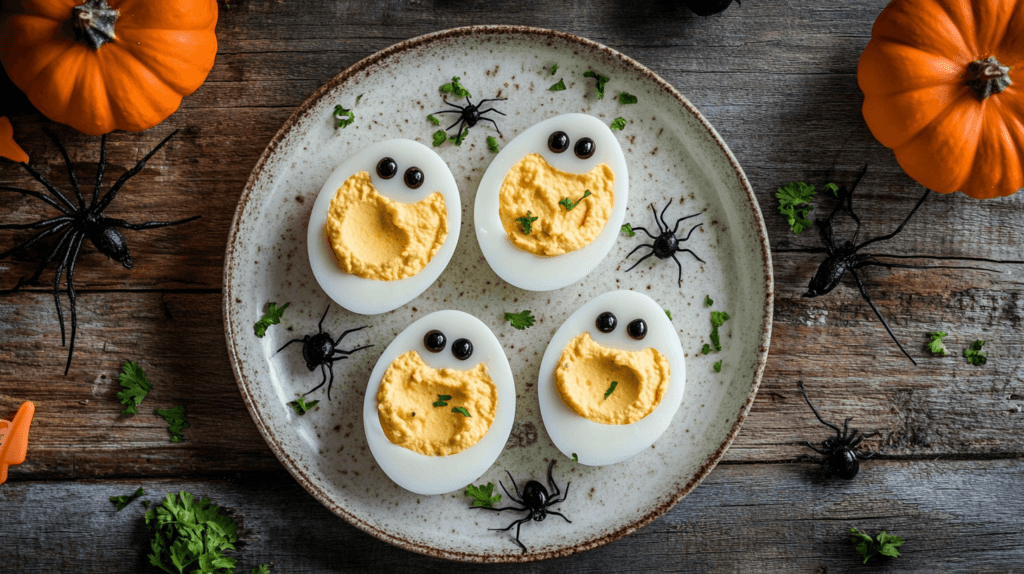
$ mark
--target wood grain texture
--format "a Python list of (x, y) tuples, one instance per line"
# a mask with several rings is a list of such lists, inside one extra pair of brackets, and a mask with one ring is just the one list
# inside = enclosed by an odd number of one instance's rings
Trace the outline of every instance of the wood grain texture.
[[(23, 399), (38, 406), (27, 463), (11, 468), (10, 483), (0, 488), (0, 549), (17, 548), (5, 564), (15, 571), (135, 572), (143, 571), (144, 526), (131, 509), (115, 515), (105, 498), (144, 485), (151, 493), (182, 489), (208, 494), (241, 513), (250, 534), (242, 554), (245, 571), (266, 558), (286, 572), (370, 570), (478, 571), (398, 551), (363, 534), (331, 515), (283, 473), (242, 404), (229, 366), (220, 312), (223, 253), (235, 204), (261, 152), (285, 120), (318, 86), (366, 56), (405, 39), (446, 28), (476, 24), (519, 24), (564, 30), (610, 46), (646, 65), (680, 90), (713, 124), (741, 163), (760, 202), (773, 246), (785, 240), (814, 246), (814, 230), (795, 237), (776, 210), (775, 189), (790, 181), (850, 183), (864, 164), (870, 166), (853, 204), (864, 223), (861, 238), (890, 232), (925, 191), (902, 172), (891, 153), (874, 140), (861, 118), (856, 66), (884, 0), (750, 0), (714, 17), (700, 19), (670, 0), (585, 2), (408, 0), (320, 2), (315, 0), (244, 0), (221, 5), (217, 61), (206, 83), (161, 125), (142, 133), (109, 136), (107, 182), (111, 182), (172, 130), (182, 130), (122, 192), (107, 214), (135, 221), (203, 216), (198, 221), (175, 228), (127, 233), (137, 268), (127, 271), (86, 246), (76, 269), (80, 330), (72, 372), (61, 377), (64, 356), (50, 290), (53, 266), (40, 283), (14, 295), (0, 293), (0, 416), (13, 413)], [(984, 265), (994, 270), (867, 270), (864, 281), (896, 333), (921, 364), (915, 368), (899, 353), (849, 279), (827, 297), (802, 299), (819, 259), (809, 254), (775, 254), (776, 305), (771, 350), (760, 392), (722, 467), (665, 517), (621, 542), (562, 561), (496, 570), (545, 571), (861, 571), (844, 535), (848, 526), (893, 530), (908, 538), (905, 557), (882, 565), (883, 571), (1009, 571), (1022, 560), (1020, 488), (1024, 472), (1024, 266)], [(931, 197), (901, 235), (877, 248), (878, 252), (1024, 259), (1024, 194), (984, 202), (954, 194)], [(64, 188), (68, 182), (59, 153), (43, 131), (50, 130), (67, 146), (81, 181), (93, 179), (100, 140), (48, 121), (32, 109), (23, 95), (0, 76), (0, 115), (11, 116), (16, 138), (42, 173)], [(802, 380), (826, 419), (882, 433), (865, 444), (886, 460), (869, 463), (853, 484), (807, 478), (807, 465), (795, 465), (804, 438), (820, 443), (827, 435), (799, 394), (795, 381)], [(138, 359), (155, 385), (139, 416), (120, 415), (116, 377), (122, 361)], [(35, 199), (0, 193), (0, 221), (25, 223), (53, 212)], [(165, 422), (150, 410), (186, 404), (191, 425), (182, 444), (170, 444)], [(43, 249), (0, 263), (0, 290), (33, 271)], [(985, 339), (990, 362), (982, 368), (966, 364), (959, 352), (976, 339)], [(18, 166), (0, 161), (0, 184), (39, 189)], [(946, 330), (950, 357), (931, 357), (925, 350), (926, 332)], [(31, 236), (26, 231), (0, 231), (0, 252)], [(832, 203), (820, 194), (811, 217), (826, 215)], [(222, 473), (247, 472), (242, 479), (224, 480)]]

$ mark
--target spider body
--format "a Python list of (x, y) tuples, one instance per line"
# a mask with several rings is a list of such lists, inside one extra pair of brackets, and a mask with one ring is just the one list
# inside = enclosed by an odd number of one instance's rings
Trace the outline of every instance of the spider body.
[[(789, 242), (781, 242), (775, 253), (822, 253), (826, 256), (809, 282), (808, 290), (802, 297), (811, 298), (828, 294), (840, 284), (847, 272), (854, 278), (862, 297), (869, 305), (889, 335), (904, 354), (914, 365), (918, 364), (899, 341), (867, 291), (858, 270), (870, 266), (879, 266), (888, 268), (925, 269), (969, 269), (989, 271), (985, 268), (940, 265), (930, 266), (910, 265), (885, 262), (878, 259), (920, 259), (987, 262), (991, 263), (1020, 264), (1024, 261), (1002, 260), (968, 257), (945, 257), (926, 255), (901, 255), (877, 253), (861, 253), (862, 249), (874, 243), (891, 239), (901, 232), (916, 212), (932, 193), (927, 189), (912, 210), (893, 232), (857, 243), (861, 222), (852, 207), (852, 194), (867, 169), (866, 165), (850, 187), (841, 186), (837, 192), (840, 200), (826, 220), (815, 219), (823, 246), (819, 247), (796, 246), (791, 249)], [(836, 241), (834, 234), (835, 218), (840, 211), (847, 213), (857, 226), (852, 240)]]
[(705, 262), (690, 250), (680, 247), (680, 243), (687, 241), (694, 231), (703, 225), (700, 223), (691, 228), (685, 237), (680, 239), (676, 235), (679, 225), (683, 221), (700, 215), (700, 212), (680, 218), (676, 221), (675, 225), (670, 228), (664, 218), (665, 212), (671, 203), (670, 199), (659, 216), (652, 203), (650, 205), (658, 230), (658, 235), (653, 234), (643, 227), (631, 227), (635, 231), (642, 231), (653, 240), (653, 244), (642, 244), (633, 249), (626, 257), (627, 259), (640, 249), (645, 247), (651, 250), (625, 271), (630, 271), (646, 259), (653, 255), (662, 260), (672, 258), (676, 263), (679, 269), (678, 284), (681, 285), (682, 279), (682, 268), (681, 263), (676, 256), (677, 253), (684, 252), (688, 253), (701, 262)]
[(66, 273), (66, 286), (71, 312), (71, 330), (69, 350), (64, 374), (67, 375), (73, 355), (77, 328), (76, 294), (74, 288), (74, 270), (78, 255), (86, 238), (103, 254), (129, 269), (133, 267), (127, 241), (120, 229), (143, 230), (177, 225), (197, 220), (200, 216), (174, 221), (137, 223), (106, 217), (104, 212), (127, 181), (145, 167), (147, 161), (176, 134), (177, 129), (160, 142), (130, 169), (119, 177), (106, 193), (100, 198), (100, 190), (106, 165), (105, 154), (106, 135), (102, 136), (96, 181), (91, 200), (87, 205), (66, 149), (55, 136), (49, 134), (61, 153), (77, 203), (73, 203), (38, 172), (26, 163), (19, 164), (51, 194), (4, 186), (0, 187), (0, 191), (14, 192), (39, 199), (60, 211), (63, 215), (29, 224), (0, 224), (0, 229), (44, 229), (40, 233), (0, 255), (0, 261), (13, 255), (26, 253), (27, 249), (47, 237), (56, 234), (58, 238), (56, 244), (42, 261), (29, 279), (22, 277), (8, 293), (16, 292), (26, 284), (35, 282), (51, 262), (58, 260), (58, 265), (53, 284), (53, 293), (61, 330), (62, 345), (67, 344), (63, 311), (58, 292), (61, 278)]
[(565, 501), (571, 482), (567, 484), (565, 493), (559, 498), (560, 491), (553, 479), (552, 472), (555, 460), (549, 463), (547, 474), (548, 484), (553, 492), (550, 495), (548, 489), (538, 481), (533, 480), (527, 481), (521, 493), (509, 471), (505, 471), (513, 485), (517, 496), (512, 496), (501, 481), (498, 482), (507, 496), (521, 507), (513, 507), (493, 508), (477, 506), (472, 507), (499, 512), (509, 510), (527, 512), (526, 516), (513, 522), (505, 528), (491, 528), (492, 531), (507, 531), (516, 526), (516, 536), (515, 541), (525, 554), (528, 550), (521, 542), (519, 538), (521, 525), (531, 520), (536, 521), (543, 521), (549, 514), (558, 516), (571, 523), (569, 519), (560, 513), (549, 509), (552, 506)]
[[(845, 419), (842, 431), (837, 425), (824, 421), (809, 399), (801, 380), (798, 385), (807, 403), (821, 423), (835, 430), (836, 436), (825, 439), (821, 444), (820, 450), (808, 441), (804, 441), (805, 446), (818, 453), (822, 457), (806, 457), (821, 465), (829, 475), (836, 476), (848, 480), (853, 479), (859, 472), (860, 453), (855, 448), (865, 439), (877, 435), (878, 433), (859, 434), (857, 429), (848, 429), (852, 417)], [(865, 460), (874, 455), (870, 454), (862, 458)]]
[(483, 117), (487, 113), (494, 112), (504, 116), (504, 113), (492, 107), (485, 109), (480, 109), (485, 103), (497, 101), (505, 101), (506, 98), (497, 98), (481, 100), (478, 104), (474, 105), (467, 95), (467, 106), (460, 106), (443, 99), (444, 103), (454, 109), (450, 109), (434, 112), (438, 114), (453, 113), (460, 114), (454, 123), (445, 128), (446, 132), (454, 126), (459, 125), (457, 134), (463, 134), (463, 127), (470, 128), (474, 127), (481, 121), (491, 122), (501, 137), (500, 129), (494, 119)]
[[(344, 331), (336, 340), (321, 328), (331, 305), (328, 305), (318, 324), (318, 333), (313, 335), (306, 335), (301, 339), (293, 339), (284, 344), (277, 352), (279, 352), (293, 343), (302, 343), (302, 356), (309, 371), (313, 371), (319, 366), (323, 376), (321, 383), (301, 396), (305, 396), (327, 384), (327, 396), (329, 401), (334, 378), (333, 367), (334, 361), (345, 360), (353, 353), (373, 346), (367, 345), (346, 351), (337, 347), (346, 335), (366, 328), (366, 326)], [(329, 382), (328, 382), (327, 371), (331, 372)]]

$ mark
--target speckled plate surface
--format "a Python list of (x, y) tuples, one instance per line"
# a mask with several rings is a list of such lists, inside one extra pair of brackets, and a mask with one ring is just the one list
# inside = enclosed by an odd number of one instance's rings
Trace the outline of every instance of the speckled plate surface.
[[(565, 33), (520, 27), (472, 27), (445, 31), (405, 41), (357, 63), (317, 90), (280, 129), (256, 165), (240, 200), (227, 247), (224, 284), (224, 310), (227, 340), (241, 394), (261, 433), (283, 464), (310, 493), (337, 514), (372, 535), (412, 551), (463, 561), (516, 562), (561, 556), (603, 545), (646, 525), (680, 500), (709, 473), (736, 435), (756, 393), (768, 351), (772, 312), (772, 270), (763, 220), (750, 186), (732, 154), (712, 127), (681, 94), (648, 69), (614, 50)], [(479, 124), (458, 148), (451, 141), (436, 149), (456, 177), (464, 210), (456, 253), (436, 283), (409, 303), (384, 315), (358, 316), (333, 304), (323, 328), (336, 336), (348, 328), (369, 326), (344, 338), (342, 348), (375, 345), (335, 364), (332, 401), (320, 390), (306, 398), (320, 400), (318, 407), (299, 418), (288, 403), (320, 382), (320, 373), (307, 371), (299, 344), (275, 353), (286, 341), (313, 333), (329, 301), (312, 275), (306, 249), (306, 227), (315, 196), (334, 167), (355, 151), (384, 139), (407, 138), (430, 145), (436, 128), (425, 116), (444, 107), (438, 87), (457, 75), (474, 97), (507, 97), (497, 118), (505, 143), (538, 121), (569, 111), (593, 115), (608, 124), (618, 117), (626, 118), (626, 129), (614, 132), (624, 150), (631, 180), (626, 222), (655, 228), (649, 204), (668, 207), (667, 221), (699, 211), (704, 224), (685, 245), (705, 259), (703, 264), (683, 254), (684, 283), (677, 285), (677, 265), (652, 257), (625, 273), (641, 254), (624, 257), (646, 237), (620, 235), (608, 256), (582, 281), (551, 292), (528, 292), (505, 283), (489, 267), (474, 236), (473, 206), (477, 186), (492, 157), (485, 138), (496, 133), (489, 124)], [(521, 515), (469, 511), (470, 500), (460, 492), (422, 497), (399, 488), (378, 468), (367, 446), (361, 418), (365, 389), (376, 360), (396, 335), (415, 320), (442, 309), (459, 309), (483, 320), (503, 344), (516, 379), (517, 405), (511, 436), (494, 465), (476, 482), (497, 484), (508, 469), (519, 483), (543, 477), (549, 459), (556, 458), (555, 481), (573, 484), (567, 501), (556, 507), (574, 522), (554, 518), (522, 525), (521, 541), (530, 549), (525, 554), (513, 543), (514, 532), (493, 532)], [(618, 288), (644, 292), (670, 311), (687, 358), (684, 400), (667, 432), (651, 447), (626, 463), (603, 467), (584, 467), (561, 455), (549, 439), (541, 419), (536, 390), (541, 359), (550, 337), (574, 310), (593, 297)], [(251, 327), (270, 301), (291, 303), (282, 321), (259, 340)], [(699, 355), (709, 336), (711, 310), (727, 311), (732, 318), (721, 328), (722, 352)], [(538, 322), (521, 332), (503, 320), (503, 312), (531, 309)], [(355, 123), (336, 130), (331, 113), (337, 103), (354, 110)], [(590, 68), (609, 78), (604, 99), (598, 99), (593, 80), (582, 76)], [(621, 106), (616, 99), (623, 90), (638, 97), (639, 104)], [(565, 91), (547, 90), (563, 78)], [(713, 308), (704, 306), (705, 294), (715, 299)]]

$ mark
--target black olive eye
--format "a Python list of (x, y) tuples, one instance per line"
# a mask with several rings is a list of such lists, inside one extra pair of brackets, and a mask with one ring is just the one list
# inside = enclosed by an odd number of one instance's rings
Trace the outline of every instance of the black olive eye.
[(385, 180), (390, 179), (396, 175), (398, 167), (394, 159), (385, 156), (377, 165), (376, 170), (378, 176)]
[(466, 360), (473, 354), (473, 345), (468, 339), (462, 338), (454, 341), (452, 345), (452, 352), (455, 357), (460, 360)]
[(437, 353), (443, 350), (446, 345), (446, 337), (440, 330), (432, 330), (427, 333), (424, 338), (424, 345), (429, 351)]
[(637, 340), (641, 340), (646, 337), (648, 330), (646, 322), (642, 319), (635, 319), (627, 325), (627, 332), (630, 337)]
[(417, 189), (424, 183), (424, 174), (418, 167), (411, 167), (404, 173), (404, 179), (406, 186), (412, 189)]
[(617, 322), (615, 315), (610, 312), (603, 312), (596, 318), (596, 326), (599, 331), (603, 333), (610, 333), (615, 329)]
[(587, 159), (593, 156), (596, 150), (596, 145), (592, 139), (586, 137), (577, 141), (574, 150), (577, 157), (581, 159)]
[(548, 141), (548, 145), (550, 150), (555, 153), (561, 153), (567, 150), (569, 146), (569, 136), (564, 132), (558, 131), (551, 134)]

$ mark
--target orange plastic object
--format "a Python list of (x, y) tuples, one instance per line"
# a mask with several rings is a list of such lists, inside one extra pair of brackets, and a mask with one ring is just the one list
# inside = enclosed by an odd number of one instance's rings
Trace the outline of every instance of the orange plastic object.
[(23, 463), (26, 458), (30, 425), (36, 408), (32, 402), (27, 401), (21, 405), (12, 422), (0, 419), (0, 484), (6, 483), (8, 465), (15, 465)]
[(0, 156), (19, 163), (27, 163), (29, 159), (28, 155), (24, 151), (13, 139), (13, 127), (10, 121), (7, 117), (0, 117)]

